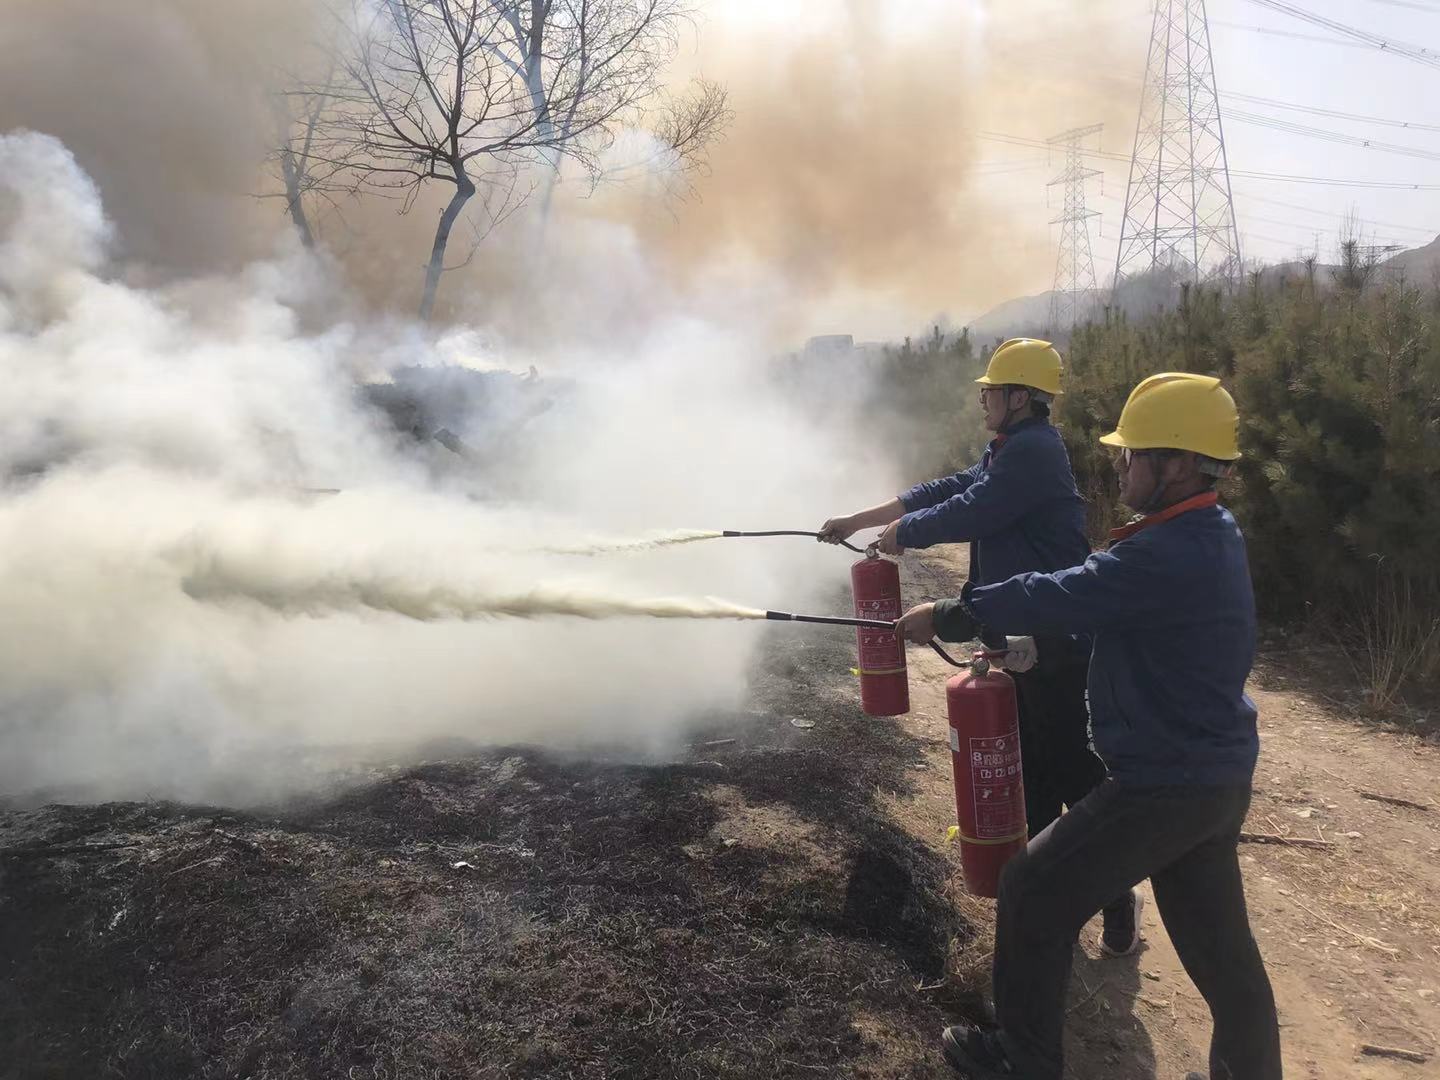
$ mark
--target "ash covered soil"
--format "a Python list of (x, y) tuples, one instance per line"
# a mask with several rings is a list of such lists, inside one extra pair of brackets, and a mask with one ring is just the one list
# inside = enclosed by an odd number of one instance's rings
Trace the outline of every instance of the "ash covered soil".
[(942, 982), (949, 954), (975, 939), (949, 892), (953, 855), (901, 828), (891, 811), (925, 765), (920, 736), (860, 714), (850, 670), (853, 643), (847, 633), (772, 631), (749, 713), (716, 720), (678, 761), (650, 766), (569, 760), (526, 748), (493, 749), (383, 771), (325, 797), (254, 813), (151, 801), (0, 812), (0, 1075), (8, 1077), (690, 1077), (943, 1076), (936, 1034), (973, 1001)]

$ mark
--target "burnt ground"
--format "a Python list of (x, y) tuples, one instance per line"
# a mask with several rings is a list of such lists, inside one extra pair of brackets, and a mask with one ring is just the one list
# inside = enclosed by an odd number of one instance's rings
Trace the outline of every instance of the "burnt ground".
[(497, 749), (391, 771), (325, 799), (259, 814), (155, 802), (53, 807), (0, 814), (0, 1075), (17, 1077), (656, 1077), (936, 1076), (935, 1034), (964, 996), (937, 990), (951, 945), (972, 935), (948, 899), (948, 854), (909, 835), (888, 815), (886, 800), (913, 790), (919, 740), (890, 724), (866, 719), (855, 705), (848, 634), (774, 632), (751, 714), (724, 719), (698, 738), (686, 760), (656, 766), (565, 760), (526, 748)]

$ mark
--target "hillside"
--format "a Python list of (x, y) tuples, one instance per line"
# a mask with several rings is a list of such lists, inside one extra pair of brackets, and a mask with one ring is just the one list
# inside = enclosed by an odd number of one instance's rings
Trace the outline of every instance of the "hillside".
[[(991, 308), (968, 323), (968, 328), (978, 345), (988, 345), (990, 340), (1044, 332), (1063, 339), (1069, 335), (1049, 326), (1049, 315), (1053, 292), (1047, 291), (1039, 294), (1009, 299)], [(1440, 235), (1435, 240), (1423, 246), (1398, 253), (1379, 263), (1386, 274), (1403, 274), (1412, 281), (1423, 282), (1440, 273)], [(1143, 280), (1132, 287), (1122, 290), (1121, 305), (1132, 316), (1154, 306), (1158, 302), (1154, 284)], [(1261, 270), (1262, 281), (1272, 282), (1301, 273), (1304, 269), (1303, 263), (1292, 260), (1264, 266)], [(1335, 267), (1327, 263), (1319, 263), (1316, 268), (1318, 279), (1327, 282)], [(1102, 290), (1100, 301), (1109, 301), (1108, 290)]]
[(1433, 275), (1440, 274), (1440, 235), (1426, 245), (1400, 253), (1385, 261), (1384, 266), (1389, 271), (1403, 271), (1407, 277), (1416, 280), (1427, 280)]

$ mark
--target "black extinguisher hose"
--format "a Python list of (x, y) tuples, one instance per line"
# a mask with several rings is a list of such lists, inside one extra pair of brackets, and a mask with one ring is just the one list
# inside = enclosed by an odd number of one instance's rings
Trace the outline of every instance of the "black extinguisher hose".
[[(767, 610), (765, 615), (768, 620), (801, 622), (814, 624), (852, 626), (875, 629), (894, 630), (896, 623), (891, 621), (841, 617), (804, 615), (778, 611)], [(983, 659), (987, 661), (1003, 658), (1006, 654), (1006, 650), (984, 650), (976, 652), (972, 660), (961, 661), (950, 655), (941, 645), (937, 639), (932, 639), (929, 643), (930, 647), (943, 659), (952, 666), (963, 668), (970, 668), (976, 659)]]
[(983, 650), (976, 652), (971, 660), (965, 661), (957, 660), (941, 647), (938, 639), (932, 639), (928, 644), (940, 657), (952, 666), (963, 668), (973, 667), (975, 660), (983, 660), (987, 662), (998, 659), (1002, 659), (1006, 654), (1008, 650)]
[[(821, 535), (817, 532), (797, 530), (741, 531), (725, 530), (720, 534), (724, 537), (756, 537), (801, 536), (808, 537), (819, 540)], [(855, 546), (844, 540), (836, 540), (838, 544), (856, 553), (865, 554), (865, 549)]]

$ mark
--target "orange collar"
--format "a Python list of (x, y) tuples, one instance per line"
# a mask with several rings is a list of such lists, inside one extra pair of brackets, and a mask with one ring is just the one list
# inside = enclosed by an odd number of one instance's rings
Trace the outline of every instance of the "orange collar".
[(1118, 542), (1129, 538), (1146, 528), (1165, 522), (1188, 512), (1217, 505), (1219, 495), (1213, 491), (1199, 494), (1175, 504), (1161, 511), (1141, 517), (1121, 527), (1111, 531), (1110, 538), (1112, 542)]

